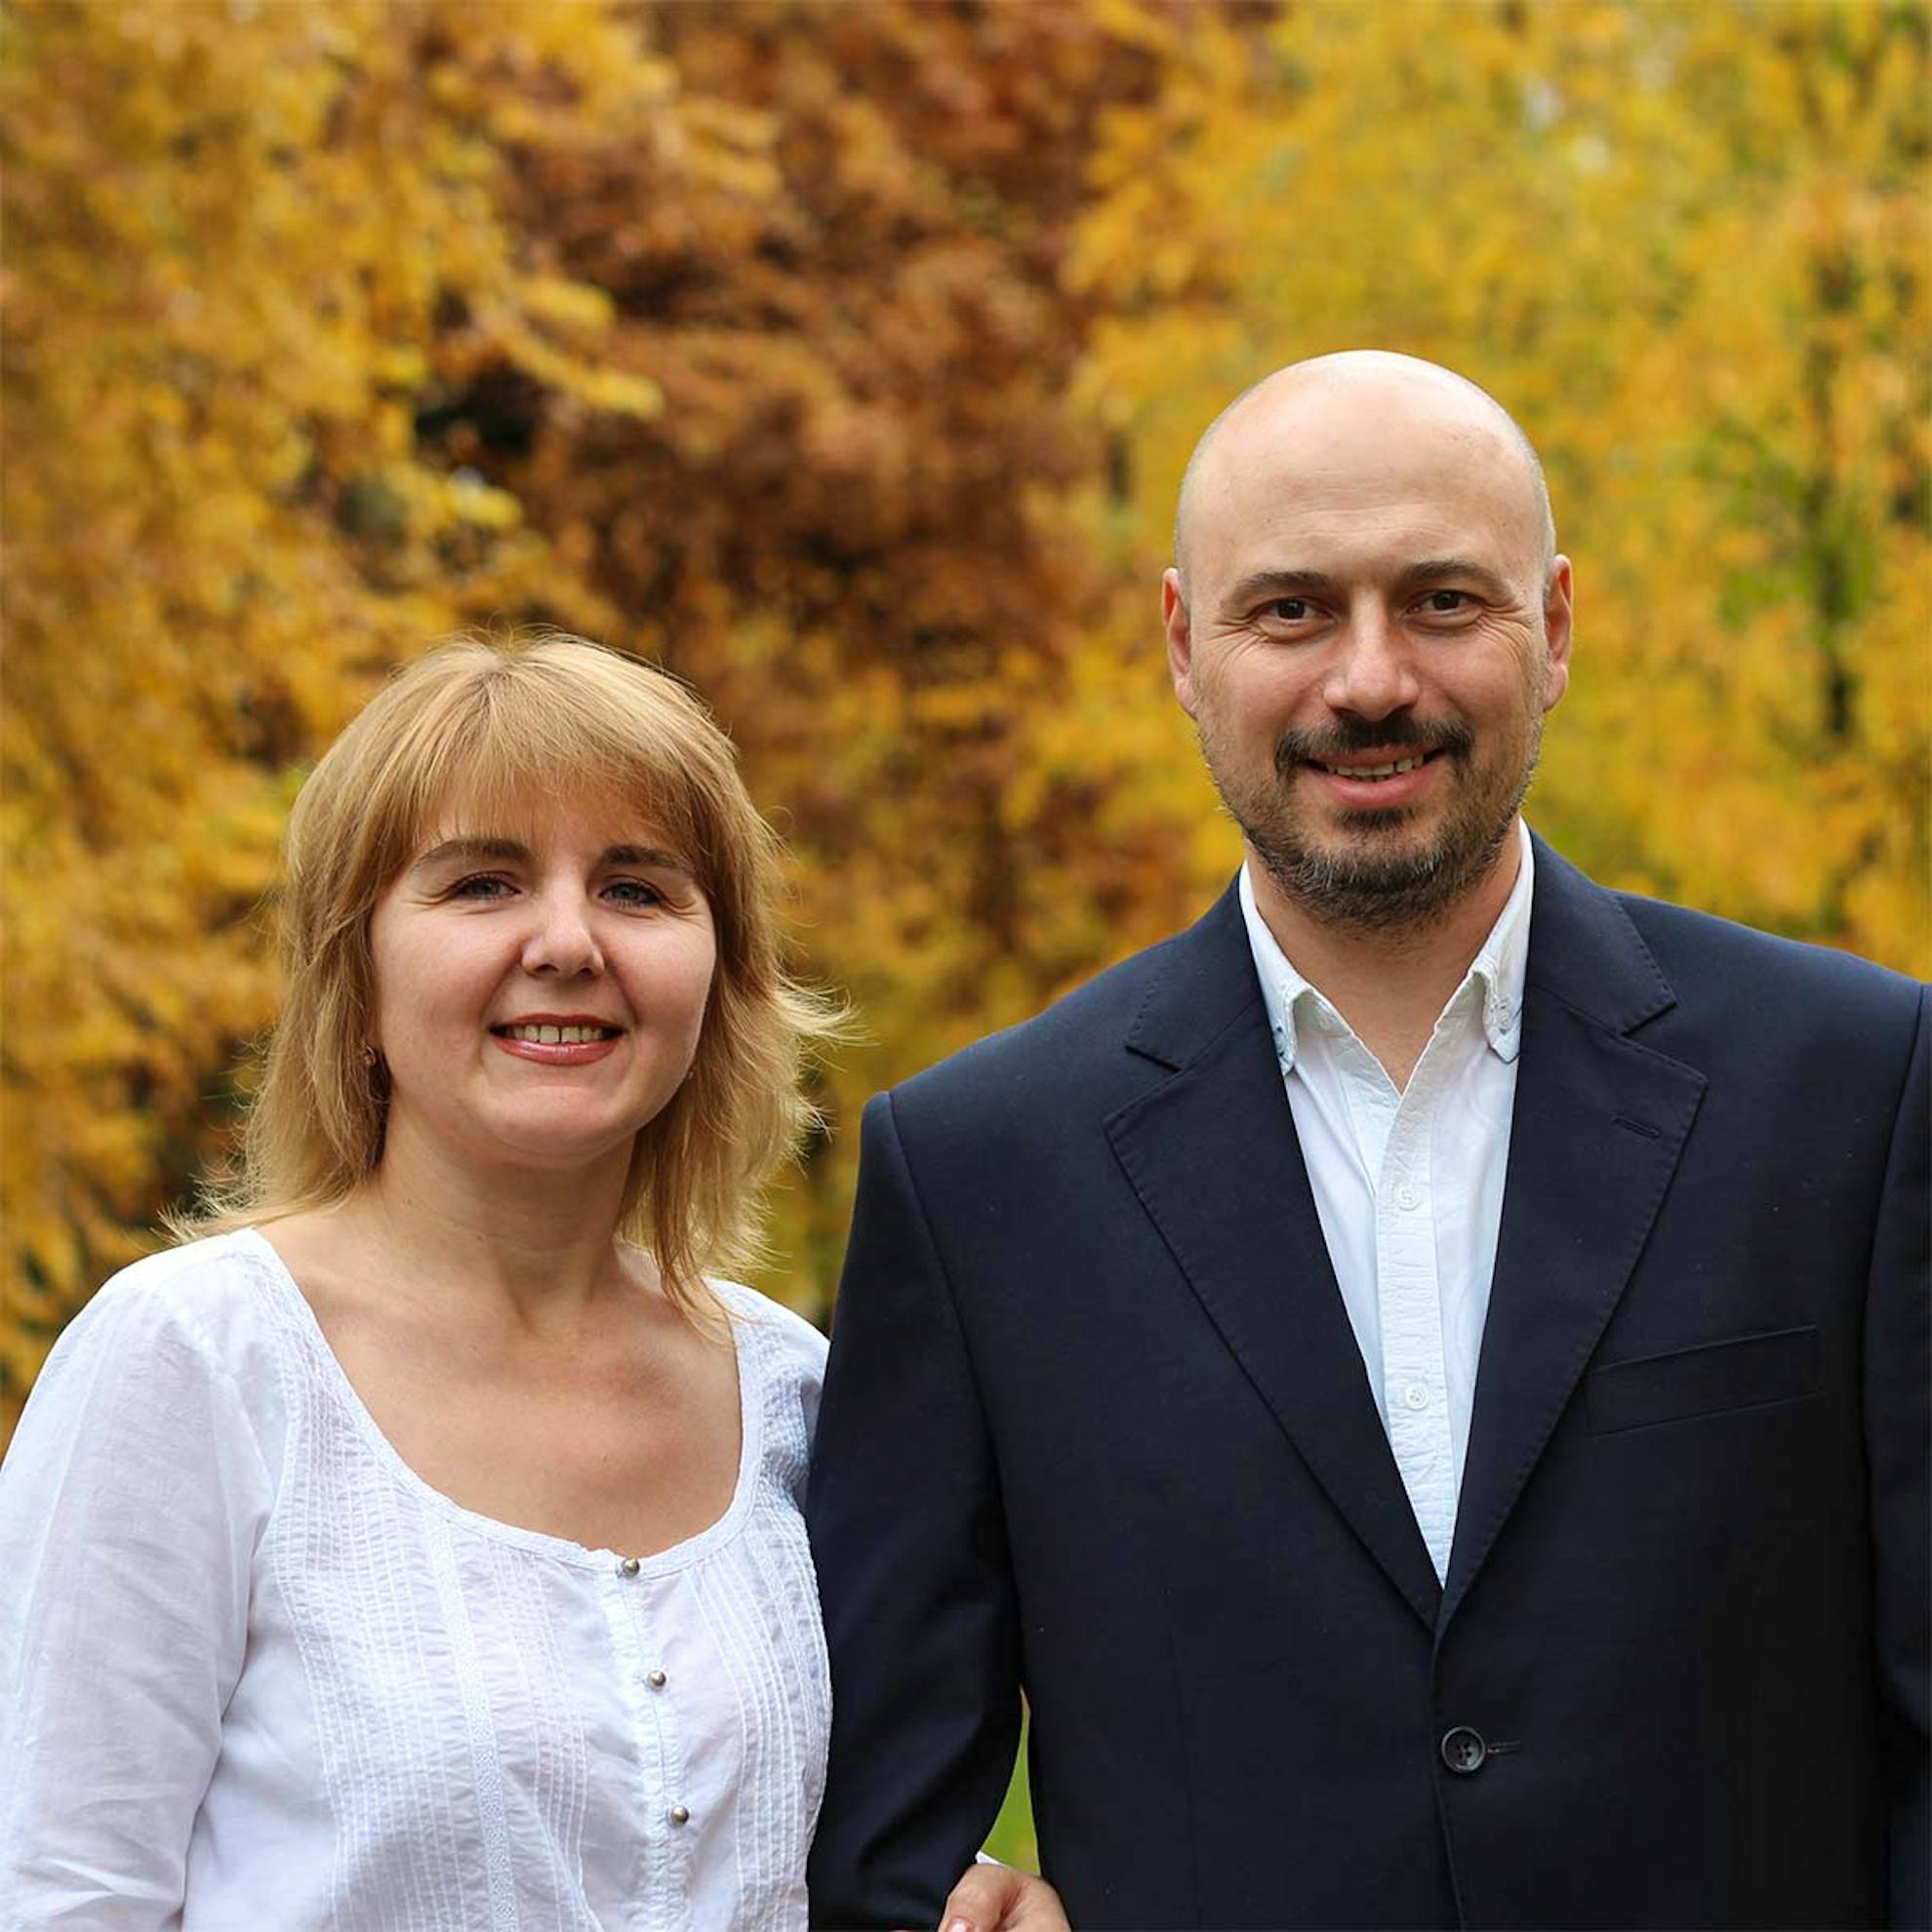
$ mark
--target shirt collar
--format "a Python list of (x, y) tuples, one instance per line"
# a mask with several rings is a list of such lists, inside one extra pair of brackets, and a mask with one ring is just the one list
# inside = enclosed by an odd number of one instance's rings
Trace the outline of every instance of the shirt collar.
[[(1526, 825), (1519, 816), (1516, 826), (1521, 865), (1511, 893), (1445, 1012), (1468, 1000), (1479, 1001), (1483, 1033), (1491, 1050), (1508, 1063), (1519, 1054), (1534, 876), (1533, 847)], [(1298, 1027), (1311, 1023), (1329, 1031), (1351, 1032), (1346, 1022), (1326, 998), (1288, 960), (1259, 912), (1249, 867), (1244, 864), (1238, 883), (1239, 901), (1268, 1015), (1284, 1071), (1293, 1067), (1298, 1050)]]

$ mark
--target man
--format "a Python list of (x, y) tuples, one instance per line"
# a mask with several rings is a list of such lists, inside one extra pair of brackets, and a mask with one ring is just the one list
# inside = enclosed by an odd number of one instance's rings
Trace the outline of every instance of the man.
[(1224, 413), (1189, 466), (1163, 598), (1172, 679), (1246, 848), (1240, 879), (1194, 928), (871, 1105), (808, 1507), (831, 1645), (836, 1718), (813, 1873), (814, 1919), (828, 1926), (927, 1923), (1000, 1799), (1026, 1692), (1042, 1861), (1076, 1926), (1834, 1926), (1927, 1923), (1927, 997), (1866, 963), (1597, 888), (1521, 829), (1517, 807), (1570, 667), (1572, 569), (1554, 543), (1536, 456), (1498, 404), (1457, 376), (1403, 357), (1356, 352), (1277, 372)]

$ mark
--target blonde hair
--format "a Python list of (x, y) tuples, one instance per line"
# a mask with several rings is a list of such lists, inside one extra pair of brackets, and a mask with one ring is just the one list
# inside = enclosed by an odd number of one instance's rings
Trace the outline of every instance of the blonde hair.
[(715, 1312), (702, 1271), (741, 1264), (756, 1254), (762, 1188), (817, 1117), (799, 1088), (809, 1043), (835, 1035), (843, 1013), (833, 1001), (791, 981), (782, 964), (780, 844), (748, 799), (730, 742), (697, 698), (666, 671), (567, 634), (547, 632), (503, 645), (466, 637), (438, 647), (397, 672), (324, 753), (300, 792), (289, 822), (280, 921), (288, 992), (245, 1123), (238, 1169), (209, 1189), (200, 1212), (170, 1224), (185, 1237), (338, 1204), (372, 1174), (381, 1159), (386, 1113), (386, 1072), (363, 1052), (373, 1008), (369, 916), (382, 893), (417, 857), (455, 798), (490, 814), (558, 794), (614, 798), (663, 829), (688, 859), (711, 910), (717, 945), (716, 968), (691, 1074), (636, 1137), (617, 1231), (653, 1253), (667, 1296), (688, 1315)]

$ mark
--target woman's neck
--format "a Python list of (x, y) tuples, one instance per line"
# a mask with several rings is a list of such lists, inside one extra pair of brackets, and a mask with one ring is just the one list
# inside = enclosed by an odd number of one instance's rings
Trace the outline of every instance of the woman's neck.
[(443, 1301), (475, 1320), (535, 1333), (566, 1331), (610, 1295), (635, 1293), (645, 1262), (635, 1251), (621, 1252), (615, 1234), (630, 1151), (626, 1146), (585, 1170), (560, 1174), (506, 1166), (484, 1168), (457, 1159), (405, 1128), (390, 1135), (377, 1170), (333, 1215), (341, 1238), (353, 1244), (414, 1299)]

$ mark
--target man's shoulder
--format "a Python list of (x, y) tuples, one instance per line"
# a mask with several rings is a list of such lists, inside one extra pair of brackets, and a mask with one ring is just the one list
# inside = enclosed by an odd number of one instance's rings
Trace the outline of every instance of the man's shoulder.
[(1910, 1015), (1925, 990), (1918, 982), (1851, 951), (1784, 937), (1670, 902), (1618, 891), (1612, 895), (1654, 956), (1664, 975), (1682, 990), (1692, 982), (1709, 981), (1736, 994), (1851, 1012)]
[(1780, 937), (1661, 900), (1600, 888), (1545, 846), (1537, 852), (1536, 895), (1529, 938), (1529, 988), (1621, 1033), (1635, 1029), (1642, 1044), (1724, 1080), (1799, 1095), (1897, 1092), (1928, 1037), (1925, 991), (1915, 981), (1848, 952)]
[(1748, 1026), (1774, 1009), (1787, 1021), (1834, 1015), (1860, 1023), (1915, 1025), (1924, 988), (1918, 982), (1850, 951), (1777, 935), (1661, 899), (1601, 886), (1539, 838), (1530, 944), (1531, 981), (1602, 1014), (1642, 1018), (1665, 1012), (1702, 1011)]

